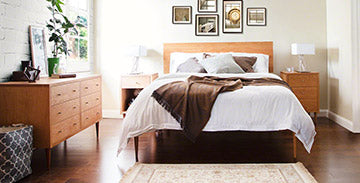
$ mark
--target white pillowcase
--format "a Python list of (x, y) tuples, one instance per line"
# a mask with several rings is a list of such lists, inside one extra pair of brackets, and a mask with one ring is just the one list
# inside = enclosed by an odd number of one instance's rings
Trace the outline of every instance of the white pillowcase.
[(170, 73), (176, 73), (177, 71), (178, 66), (185, 62), (190, 58), (194, 57), (198, 59), (198, 60), (202, 60), (203, 54), (204, 53), (189, 53), (173, 52), (170, 56)]
[(232, 55), (230, 54), (218, 54), (218, 55), (204, 59), (199, 62), (205, 69), (208, 73), (214, 74), (223, 73), (245, 73), (243, 69), (238, 65), (235, 62)]
[(257, 57), (257, 60), (253, 67), (255, 73), (269, 73), (269, 55), (262, 54), (250, 53), (238, 53), (233, 52), (229, 53), (232, 54), (234, 56), (240, 56), (253, 57)]

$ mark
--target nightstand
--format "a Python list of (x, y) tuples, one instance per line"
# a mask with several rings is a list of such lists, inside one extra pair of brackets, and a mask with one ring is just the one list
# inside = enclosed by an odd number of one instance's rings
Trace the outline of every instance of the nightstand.
[(313, 112), (314, 114), (314, 121), (316, 124), (317, 118), (317, 114), (320, 110), (319, 109), (319, 73), (317, 72), (302, 73), (294, 72), (281, 72), (280, 76), (281, 76), (282, 79), (288, 83), (306, 111), (309, 113)]
[(158, 73), (151, 73), (153, 74), (149, 74), (129, 75), (131, 74), (121, 76), (121, 82), (120, 87), (121, 85), (120, 102), (120, 114), (124, 115), (126, 111), (139, 92), (144, 88), (151, 84), (151, 82), (158, 78)]

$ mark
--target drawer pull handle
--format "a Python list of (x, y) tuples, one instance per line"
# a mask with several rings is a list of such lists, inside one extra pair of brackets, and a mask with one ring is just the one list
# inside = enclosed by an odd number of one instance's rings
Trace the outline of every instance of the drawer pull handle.
[(74, 92), (78, 91), (74, 89), (73, 92)]
[(57, 96), (61, 96), (61, 94), (57, 94)]
[(89, 104), (89, 102), (85, 102), (85, 104)]
[(59, 130), (58, 133), (62, 133), (62, 130)]
[(101, 113), (97, 112), (97, 115)]
[(96, 100), (99, 100), (99, 98), (96, 98)]
[(99, 84), (96, 84), (96, 86), (99, 86)]
[(86, 120), (90, 119), (88, 118), (90, 117), (86, 117)]
[(77, 124), (78, 123), (73, 123), (73, 126), (76, 126)]
[(85, 87), (85, 89), (88, 89), (88, 87)]
[(58, 115), (61, 115), (62, 113), (63, 112), (58, 112)]
[(76, 109), (78, 107), (74, 106), (73, 109)]

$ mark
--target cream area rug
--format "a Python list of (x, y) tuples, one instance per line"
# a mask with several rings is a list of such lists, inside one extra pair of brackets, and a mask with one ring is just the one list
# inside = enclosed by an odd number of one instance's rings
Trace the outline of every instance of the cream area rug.
[(314, 178), (303, 165), (302, 163), (276, 164), (143, 164), (137, 163), (125, 173), (120, 183), (314, 183), (318, 182)]

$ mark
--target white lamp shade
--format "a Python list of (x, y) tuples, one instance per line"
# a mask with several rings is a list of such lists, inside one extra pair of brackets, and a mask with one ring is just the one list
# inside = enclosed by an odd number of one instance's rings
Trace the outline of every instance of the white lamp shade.
[(143, 56), (147, 56), (147, 48), (143, 46), (139, 45), (132, 45), (131, 47), (130, 45), (127, 51), (127, 55), (130, 56), (139, 57)]
[(295, 43), (291, 45), (292, 55), (315, 55), (315, 45), (313, 44), (303, 44)]

